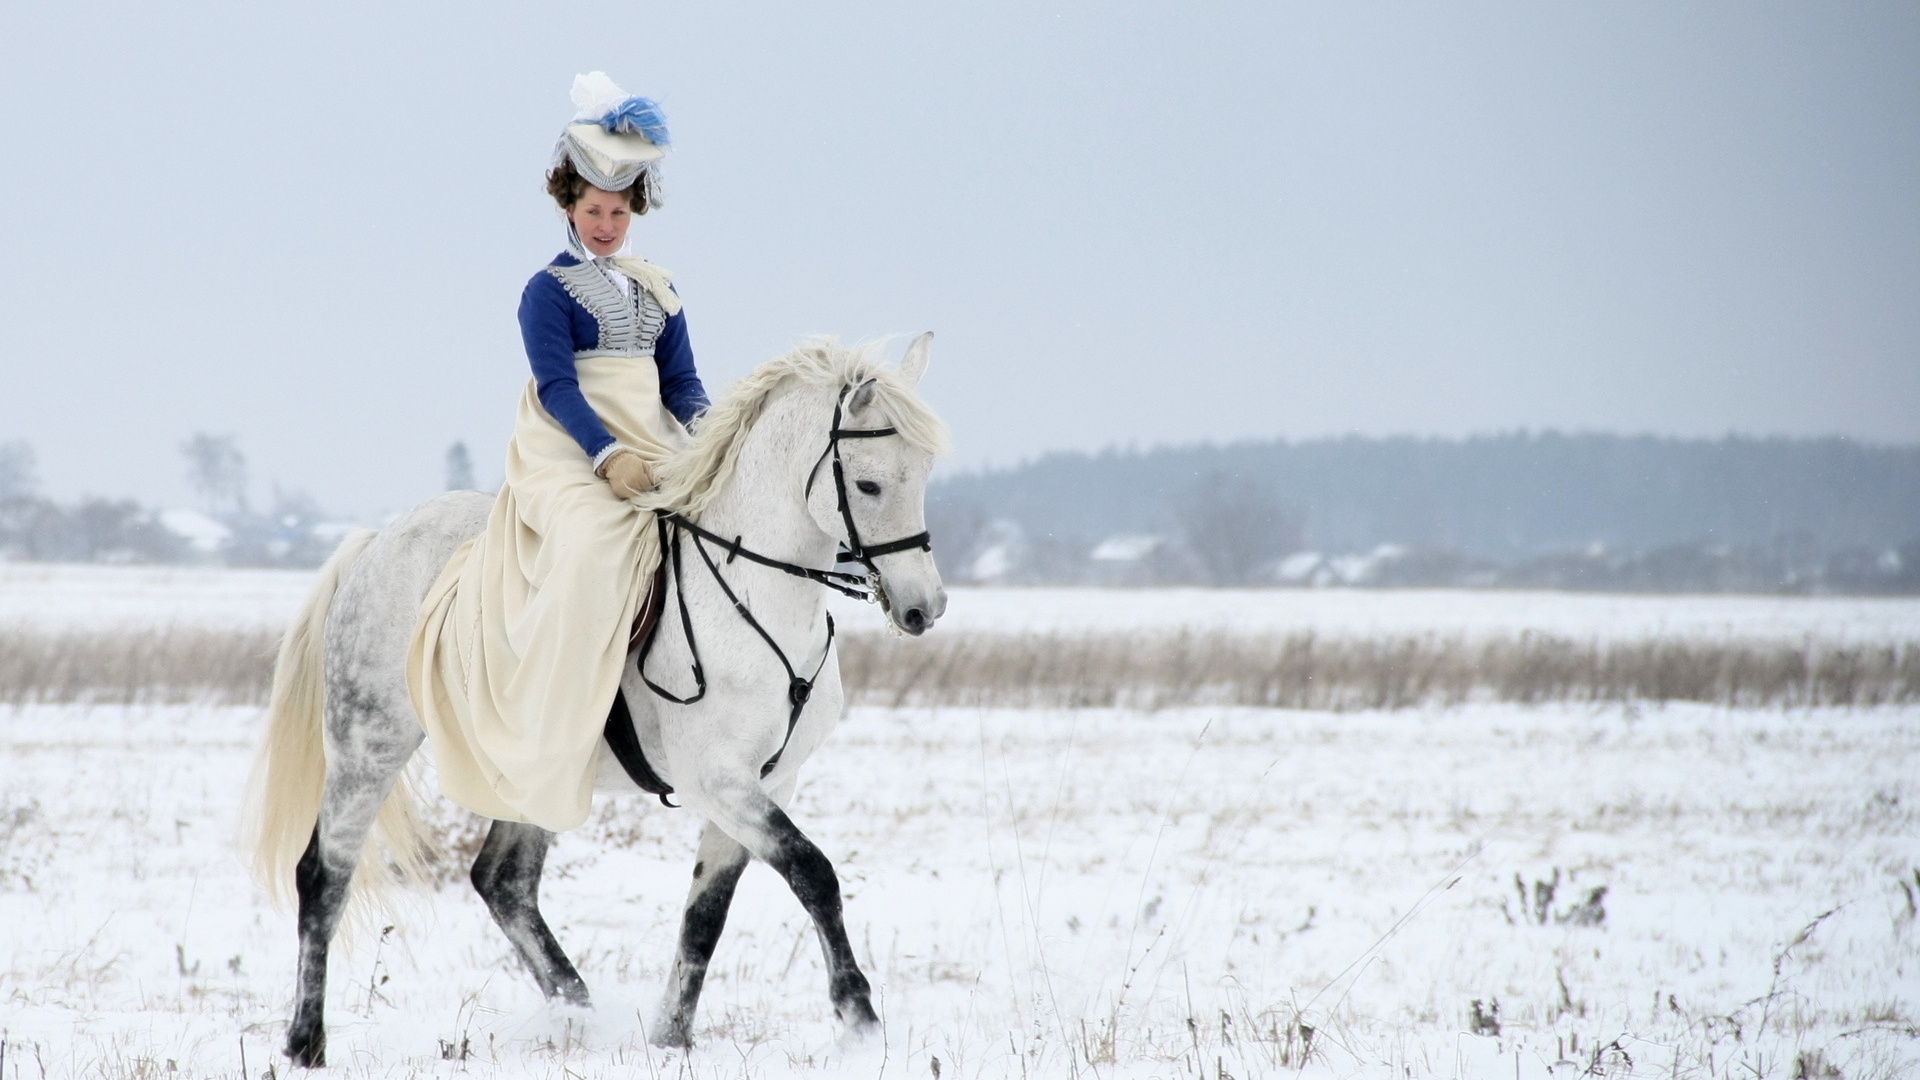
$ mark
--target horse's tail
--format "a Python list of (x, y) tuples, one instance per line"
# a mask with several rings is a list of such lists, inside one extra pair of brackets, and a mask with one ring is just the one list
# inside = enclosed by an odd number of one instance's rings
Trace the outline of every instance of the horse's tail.
[[(323, 732), (325, 631), (330, 608), (343, 578), (377, 534), (373, 530), (358, 530), (348, 535), (325, 563), (300, 612), (282, 639), (275, 666), (266, 734), (258, 749), (248, 786), (245, 845), (251, 849), (255, 880), (280, 904), (292, 899), (295, 870), (317, 824), (327, 769)], [(420, 876), (419, 826), (404, 773), (383, 807), (375, 830), (389, 859), (408, 876)], [(355, 875), (356, 892), (381, 884), (388, 875), (374, 845), (368, 844)]]

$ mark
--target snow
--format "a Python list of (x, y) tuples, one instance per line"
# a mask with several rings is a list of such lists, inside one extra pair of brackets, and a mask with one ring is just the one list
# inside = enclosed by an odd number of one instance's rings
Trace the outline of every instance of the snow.
[[(1497, 707), (1345, 715), (1229, 709), (1145, 713), (855, 710), (810, 767), (793, 814), (840, 867), (852, 936), (887, 1023), (884, 1044), (843, 1050), (836, 1044), (819, 958), (797, 904), (765, 866), (750, 868), (710, 976), (691, 1056), (647, 1049), (640, 1027), (662, 985), (692, 860), (696, 821), (640, 798), (604, 800), (591, 824), (558, 840), (542, 892), (546, 911), (597, 998), (591, 1014), (548, 1009), (455, 867), (446, 888), (410, 899), (384, 943), (375, 929), (335, 953), (329, 1008), (334, 1076), (913, 1076), (1028, 1076), (1545, 1076), (1586, 1067), (1594, 1049), (1608, 1075), (1791, 1075), (1797, 1056), (1818, 1052), (1850, 1077), (1920, 1064), (1910, 1028), (1920, 996), (1920, 929), (1910, 897), (1920, 859), (1920, 710), (1794, 712)], [(33, 707), (0, 715), (0, 961), (8, 1060), (25, 1076), (208, 1076), (277, 1062), (294, 964), (292, 920), (253, 893), (228, 845), (258, 711), (246, 709)], [(1560, 916), (1605, 885), (1601, 925), (1530, 921), (1514, 891), (1558, 872)], [(1499, 1036), (1468, 1033), (1473, 1001), (1498, 1002)], [(1284, 1041), (1303, 1021), (1317, 1032), (1303, 1073)]]
[[(937, 1057), (944, 1077), (1404, 1076), (1713, 1075), (1889, 1075), (1919, 1066), (1920, 918), (1920, 708), (1739, 712), (1709, 707), (1471, 706), (1371, 714), (1196, 708), (1155, 712), (855, 709), (809, 767), (792, 812), (840, 868), (852, 934), (887, 1025), (877, 1045), (839, 1046), (816, 948), (796, 901), (763, 865), (749, 870), (710, 976), (692, 1054), (649, 1049), (642, 1031), (666, 975), (698, 822), (642, 798), (603, 800), (590, 824), (558, 840), (542, 890), (547, 912), (598, 1002), (587, 1014), (547, 1007), (451, 861), (442, 888), (417, 894), (335, 953), (329, 1010), (335, 1076), (930, 1076)], [(293, 921), (253, 891), (230, 845), (259, 709), (33, 705), (0, 713), (0, 1076), (208, 1076), (278, 1066), (293, 972)], [(1052, 633), (1136, 629), (1393, 634), (1920, 640), (1920, 600), (1421, 591), (997, 589), (955, 589), (941, 631)], [(312, 575), (277, 571), (0, 565), (0, 627), (280, 627), (299, 603)], [(1535, 882), (1558, 882), (1545, 922), (1529, 917)], [(1474, 1002), (1498, 1011), (1499, 1034), (1472, 1033)], [(842, 625), (878, 627), (875, 609), (845, 604)], [(443, 802), (431, 814), (452, 833), (473, 825)], [(1304, 1065), (1299, 1024), (1315, 1030)]]
[(30, 626), (53, 629), (172, 626), (241, 629), (282, 628), (291, 620), (314, 577), (309, 571), (176, 567), (137, 567), (0, 562), (0, 626)]
[[(1178, 630), (1271, 633), (1311, 632), (1325, 636), (1434, 635), (1471, 638), (1537, 632), (1579, 639), (1616, 640), (1661, 637), (1798, 641), (1810, 636), (1836, 642), (1920, 641), (1920, 597), (1889, 598), (1699, 595), (1682, 596), (1445, 589), (1110, 589), (1077, 587), (949, 588), (949, 607), (938, 629), (973, 632), (1093, 633), (1123, 630)], [(877, 630), (883, 625), (877, 608), (835, 598), (835, 618), (847, 628)]]
[[(1380, 635), (1512, 635), (1527, 631), (1577, 638), (1626, 639), (1654, 636), (1868, 642), (1920, 640), (1920, 597), (1873, 598), (1712, 595), (1671, 596), (1444, 589), (1152, 589), (955, 587), (949, 590), (949, 609), (939, 626), (947, 631), (1069, 633), (1148, 629), (1277, 633), (1305, 632), (1344, 637)], [(0, 563), (0, 625), (64, 627), (181, 625), (278, 629), (291, 619), (313, 578), (305, 571)], [(883, 617), (873, 606), (833, 598), (836, 618), (848, 629), (880, 630)]]

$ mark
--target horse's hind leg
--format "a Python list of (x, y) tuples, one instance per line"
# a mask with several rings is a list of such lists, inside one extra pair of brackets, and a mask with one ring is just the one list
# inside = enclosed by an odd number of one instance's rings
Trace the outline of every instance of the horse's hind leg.
[(657, 1047), (690, 1047), (693, 1021), (708, 966), (723, 929), (735, 888), (751, 856), (747, 849), (710, 821), (703, 828), (680, 933), (678, 949), (659, 1020), (651, 1039)]
[(572, 1005), (583, 1006), (590, 1004), (587, 987), (565, 954), (538, 909), (538, 885), (552, 834), (534, 825), (495, 820), (471, 871), (471, 882), (547, 998), (559, 998)]
[(394, 783), (419, 740), (417, 733), (410, 739), (362, 741), (355, 752), (330, 763), (318, 820), (308, 847), (296, 867), (299, 949), (295, 1012), (289, 1029), (286, 1053), (298, 1067), (322, 1067), (325, 1063), (324, 999), (329, 948), (347, 904), (349, 886), (370, 831)]

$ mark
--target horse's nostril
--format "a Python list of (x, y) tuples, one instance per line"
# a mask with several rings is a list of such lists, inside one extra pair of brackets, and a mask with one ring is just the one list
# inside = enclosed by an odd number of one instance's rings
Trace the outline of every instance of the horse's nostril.
[(907, 610), (903, 616), (903, 621), (909, 630), (919, 631), (925, 628), (927, 622), (926, 615), (923, 609), (919, 607), (914, 607)]

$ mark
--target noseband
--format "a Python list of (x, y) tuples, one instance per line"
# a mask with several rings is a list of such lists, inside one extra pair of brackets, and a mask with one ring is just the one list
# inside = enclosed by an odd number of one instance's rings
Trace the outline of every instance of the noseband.
[[(782, 745), (762, 767), (761, 777), (768, 775), (779, 762), (832, 648), (836, 628), (830, 612), (826, 616), (827, 638), (819, 665), (811, 676), (802, 679), (786, 654), (730, 587), (706, 546), (708, 541), (726, 550), (725, 564), (740, 558), (824, 585), (850, 597), (888, 606), (874, 558), (911, 549), (931, 550), (930, 531), (872, 546), (863, 545), (851, 512), (839, 444), (841, 439), (897, 436), (897, 428), (842, 429), (843, 406), (856, 387), (844, 386), (836, 401), (828, 442), (809, 474), (805, 492), (808, 498), (824, 462), (831, 456), (833, 481), (848, 540), (836, 555), (836, 563), (858, 562), (868, 570), (865, 575), (807, 567), (774, 559), (743, 547), (739, 535), (729, 541), (676, 512), (655, 509), (662, 558), (671, 561), (679, 617), (691, 656), (691, 670), (697, 690), (690, 696), (678, 697), (649, 678), (644, 670), (662, 620), (655, 620), (641, 644), (636, 666), (644, 683), (659, 698), (684, 706), (702, 700), (709, 689), (694, 635), (684, 591), (681, 552), (681, 535), (688, 535), (716, 583), (745, 622), (766, 642), (789, 676), (789, 719)], [(667, 789), (658, 793), (663, 804), (673, 790), (648, 771), (653, 783)], [(638, 783), (641, 779), (623, 758), (622, 763)]]

